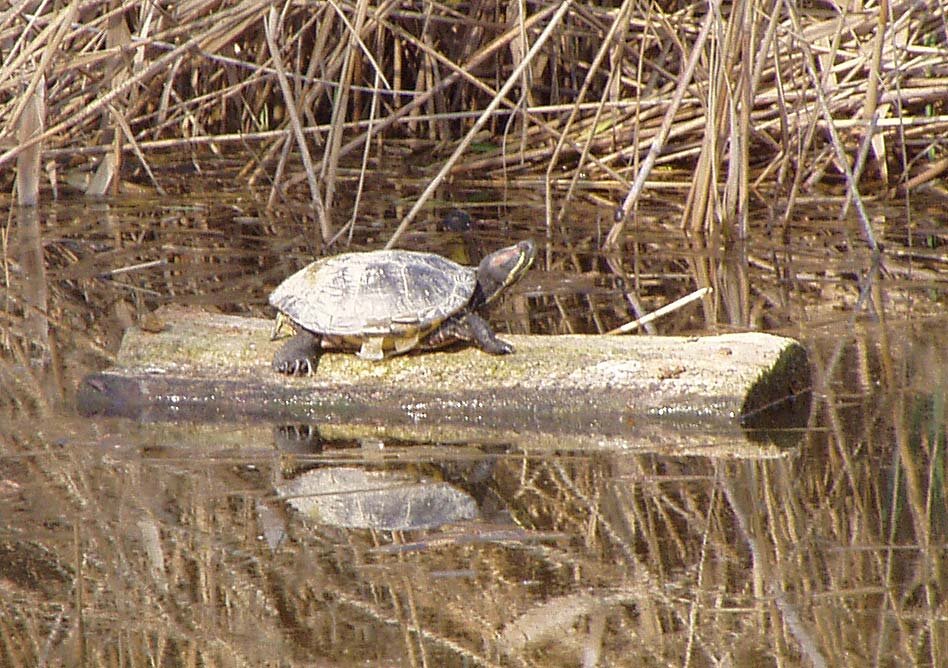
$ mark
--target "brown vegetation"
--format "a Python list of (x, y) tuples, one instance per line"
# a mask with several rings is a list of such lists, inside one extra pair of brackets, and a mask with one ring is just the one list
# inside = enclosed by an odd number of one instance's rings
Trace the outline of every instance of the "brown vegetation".
[[(0, 535), (0, 662), (4, 665), (341, 665), (584, 665), (621, 666), (666, 665), (851, 665), (856, 657), (872, 666), (943, 666), (948, 652), (945, 544), (948, 528), (942, 468), (944, 411), (900, 384), (907, 377), (924, 393), (943, 380), (933, 373), (945, 338), (944, 328), (914, 333), (938, 342), (930, 348), (882, 347), (858, 332), (856, 345), (841, 348), (830, 339), (814, 348), (825, 429), (813, 429), (789, 456), (767, 460), (684, 457), (617, 451), (585, 452), (549, 447), (386, 443), (384, 450), (339, 437), (325, 424), (315, 447), (304, 440), (292, 450), (276, 450), (268, 426), (99, 423), (93, 442), (85, 425), (43, 426), (10, 449), (18, 454), (0, 459), (0, 503), (8, 526)], [(445, 480), (477, 497), (485, 520), (431, 530), (348, 529), (289, 510), (269, 492), (274, 482), (314, 467), (330, 472), (355, 466), (383, 475)], [(836, 362), (841, 355), (852, 358), (848, 371)]]
[[(944, 0), (862, 3), (859, 11), (788, 0), (590, 3), (199, 0), (0, 0), (0, 186), (43, 204), (90, 162), (98, 172), (80, 185), (87, 194), (113, 194), (135, 180), (153, 192), (183, 191), (174, 201), (114, 197), (101, 207), (73, 200), (56, 207), (22, 207), (0, 233), (0, 665), (296, 665), (376, 663), (415, 665), (822, 665), (944, 665), (947, 658), (944, 327), (885, 322), (888, 309), (940, 311), (946, 290), (943, 174), (948, 164), (948, 22)], [(337, 235), (354, 231), (361, 246), (406, 241), (413, 217), (442, 182), (503, 197), (504, 215), (533, 196), (519, 224), (543, 210), (547, 271), (506, 303), (505, 331), (604, 332), (628, 319), (629, 312), (708, 285), (703, 324), (766, 328), (810, 321), (817, 407), (803, 446), (779, 460), (742, 462), (621, 452), (533, 451), (519, 443), (450, 445), (325, 439), (314, 452), (279, 451), (267, 427), (153, 425), (59, 417), (79, 374), (107, 359), (132, 317), (166, 301), (261, 312), (266, 290)], [(335, 465), (404, 469), (463, 481), (502, 530), (487, 523), (434, 532), (347, 531), (301, 519), (270, 496), (275, 480), (305, 467)], [(369, 227), (376, 205), (358, 194), (398, 171), (403, 191), (375, 193), (405, 224)], [(871, 300), (883, 325), (866, 333), (852, 312)], [(915, 218), (923, 188), (932, 208)], [(174, 174), (183, 162), (204, 175)], [(864, 207), (872, 197), (900, 207)]]
[[(858, 208), (866, 243), (876, 245), (861, 207), (860, 188), (902, 189), (931, 181), (948, 165), (943, 145), (948, 128), (945, 6), (937, 0), (893, 3), (840, 14), (787, 2), (686, 3), (563, 3), (538, 6), (514, 3), (316, 3), (186, 0), (179, 2), (91, 1), (62, 3), (15, 2), (0, 11), (1, 166), (40, 141), (59, 162), (95, 154), (148, 167), (158, 149), (245, 149), (247, 183), (272, 182), (273, 197), (296, 183), (306, 183), (323, 240), (336, 232), (326, 212), (336, 200), (342, 161), (372, 169), (387, 157), (411, 149), (415, 165), (431, 161), (442, 167), (425, 195), (445, 176), (490, 185), (545, 185), (549, 228), (554, 235), (575, 197), (630, 213), (644, 194), (674, 187), (688, 193), (681, 223), (694, 229), (743, 236), (751, 207), (766, 205), (774, 222), (791, 220), (800, 196), (821, 184), (840, 183)], [(45, 95), (47, 127), (27, 140), (15, 136), (28, 103), (39, 90)], [(618, 244), (626, 216), (613, 228), (606, 245)], [(448, 159), (431, 154), (441, 148), (453, 150)], [(645, 179), (665, 186), (642, 191)]]

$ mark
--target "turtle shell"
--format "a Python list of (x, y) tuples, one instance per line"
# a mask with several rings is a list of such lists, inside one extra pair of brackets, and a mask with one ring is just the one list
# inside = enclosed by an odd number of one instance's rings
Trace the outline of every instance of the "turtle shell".
[(370, 337), (387, 348), (392, 346), (403, 352), (417, 344), (421, 337), (433, 330), (446, 319), (469, 305), (477, 280), (475, 268), (463, 266), (436, 254), (399, 250), (382, 250), (342, 254), (316, 261), (290, 276), (271, 293), (269, 302), (300, 327), (320, 336), (339, 339), (349, 343), (365, 343)]

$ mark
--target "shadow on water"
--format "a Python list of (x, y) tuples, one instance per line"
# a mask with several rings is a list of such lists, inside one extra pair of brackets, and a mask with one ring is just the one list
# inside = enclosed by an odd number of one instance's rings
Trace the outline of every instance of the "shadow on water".
[[(528, 429), (464, 438), (382, 422), (278, 424), (79, 417), (71, 408), (79, 378), (106, 365), (128, 323), (149, 327), (147, 315), (159, 302), (191, 303), (230, 313), (264, 316), (266, 291), (313, 254), (306, 230), (260, 212), (251, 201), (218, 193), (218, 200), (105, 204), (66, 203), (13, 225), (3, 250), (6, 270), (0, 440), (0, 665), (222, 664), (567, 665), (711, 664), (727, 660), (736, 666), (867, 661), (877, 665), (943, 665), (948, 655), (945, 470), (948, 321), (913, 315), (938, 312), (945, 298), (944, 268), (915, 283), (894, 271), (877, 319), (853, 316), (859, 268), (851, 256), (828, 262), (828, 242), (761, 253), (747, 262), (750, 321), (802, 337), (810, 359), (791, 407), (762, 395), (757, 405), (778, 410), (750, 412), (768, 428), (767, 447), (755, 445), (761, 424), (750, 419), (739, 432), (751, 446), (736, 452), (585, 446), (552, 425), (539, 437)], [(649, 310), (689, 290), (694, 245), (665, 227), (630, 231), (626, 249), (637, 264), (622, 280), (596, 251), (595, 215), (551, 252), (552, 262), (529, 275), (491, 316), (498, 331), (513, 333), (602, 332), (630, 319), (637, 300)], [(476, 235), (455, 239), (439, 230), (435, 214), (406, 242), (443, 253), (477, 254), (522, 236), (544, 236), (530, 220), (538, 210), (520, 207), (512, 220), (496, 208), (481, 207)], [(704, 330), (707, 304), (685, 310), (658, 324), (663, 334)], [(354, 247), (378, 247), (390, 229), (367, 224), (354, 230)], [(595, 438), (602, 426), (588, 422), (568, 433)], [(929, 254), (916, 260), (934, 273), (937, 259)], [(645, 211), (641, 227), (662, 213)]]

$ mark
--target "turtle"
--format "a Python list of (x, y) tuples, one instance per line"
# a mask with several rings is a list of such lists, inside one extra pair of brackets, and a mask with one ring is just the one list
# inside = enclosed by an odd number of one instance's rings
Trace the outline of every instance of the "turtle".
[(475, 267), (462, 265), (434, 253), (405, 250), (383, 250), (346, 253), (314, 261), (285, 280), (269, 295), (269, 302), (278, 312), (272, 338), (279, 338), (289, 324), (296, 334), (274, 354), (272, 366), (275, 371), (290, 375), (313, 374), (323, 349), (355, 351), (362, 359), (376, 360), (415, 349), (433, 349), (460, 341), (472, 344), (488, 353), (497, 355), (513, 353), (513, 346), (497, 338), (490, 326), (478, 312), (524, 274), (535, 258), (536, 246), (531, 239), (490, 253)]

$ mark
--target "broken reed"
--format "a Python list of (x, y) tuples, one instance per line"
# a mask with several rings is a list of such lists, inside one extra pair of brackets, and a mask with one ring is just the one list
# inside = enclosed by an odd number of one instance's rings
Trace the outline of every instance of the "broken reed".
[[(677, 3), (539, 4), (497, 2), (431, 3), (184, 1), (172, 3), (109, 0), (51, 4), (33, 16), (21, 2), (0, 11), (0, 152), (0, 165), (9, 168), (29, 147), (44, 146), (45, 163), (108, 155), (147, 166), (155, 151), (227, 147), (245, 152), (247, 183), (272, 183), (273, 194), (290, 183), (306, 182), (323, 239), (335, 233), (325, 213), (337, 198), (340, 163), (375, 169), (379, 155), (398, 140), (458, 147), (440, 173), (481, 186), (505, 184), (547, 187), (548, 225), (560, 220), (574, 197), (619, 208), (627, 215), (656, 179), (678, 189), (686, 202), (681, 224), (711, 230), (721, 223), (746, 227), (749, 204), (760, 198), (789, 221), (797, 197), (822, 183), (842, 182), (859, 206), (859, 185), (871, 181), (874, 192), (928, 182), (946, 168), (948, 56), (945, 7), (939, 0), (888, 5), (835, 15), (783, 0)], [(23, 131), (25, 112), (45, 102), (47, 118)], [(607, 241), (617, 243), (623, 228), (620, 220)], [(545, 28), (548, 39), (536, 49)]]

